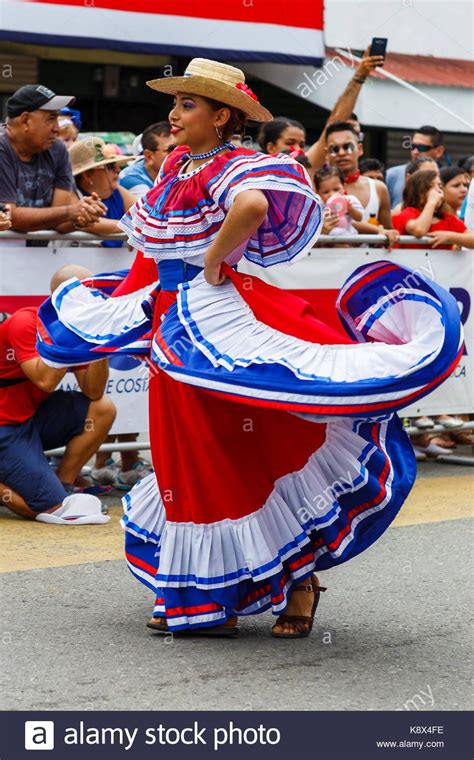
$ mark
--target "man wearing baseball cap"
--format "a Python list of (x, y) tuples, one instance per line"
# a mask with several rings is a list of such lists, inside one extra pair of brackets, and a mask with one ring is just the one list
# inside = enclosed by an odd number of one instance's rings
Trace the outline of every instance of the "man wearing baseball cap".
[(60, 109), (74, 102), (74, 96), (60, 96), (41, 84), (22, 86), (7, 100), (7, 121), (5, 127), (0, 129), (0, 203), (10, 204), (12, 226), (14, 230), (26, 232), (52, 228), (64, 232), (94, 223), (106, 210), (97, 196), (92, 195), (79, 201), (73, 192), (74, 185), (69, 157), (65, 145), (58, 139), (59, 131), (58, 116)]

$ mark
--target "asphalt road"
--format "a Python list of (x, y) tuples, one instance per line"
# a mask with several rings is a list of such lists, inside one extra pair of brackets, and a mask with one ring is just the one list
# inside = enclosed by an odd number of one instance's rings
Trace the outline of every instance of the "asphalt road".
[(130, 576), (121, 557), (122, 536), (118, 523), (120, 508), (112, 505), (110, 525), (67, 528), (26, 523), (1, 511), (1, 550), (2, 664), (0, 710), (129, 710), (133, 709), (298, 710), (456, 710), (472, 708), (469, 615), (473, 608), (469, 505), (472, 500), (471, 468), (423, 464), (413, 492), (395, 524), (375, 546), (348, 564), (320, 575), (329, 590), (322, 598), (312, 637), (299, 641), (274, 640), (268, 635), (273, 617), (268, 613), (242, 620), (239, 640), (183, 639), (156, 636), (144, 627), (152, 605), (152, 594)]

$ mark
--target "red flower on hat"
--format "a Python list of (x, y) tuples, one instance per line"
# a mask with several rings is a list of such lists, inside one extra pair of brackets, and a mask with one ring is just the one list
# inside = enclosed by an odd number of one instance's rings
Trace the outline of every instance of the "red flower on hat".
[(240, 82), (235, 85), (237, 89), (238, 89), (246, 94), (250, 97), (255, 101), (258, 102), (258, 98), (248, 85), (243, 82)]

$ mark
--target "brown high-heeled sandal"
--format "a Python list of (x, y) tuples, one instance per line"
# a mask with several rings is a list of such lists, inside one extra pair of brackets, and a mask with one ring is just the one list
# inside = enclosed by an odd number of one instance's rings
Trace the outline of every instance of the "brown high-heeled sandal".
[(157, 618), (152, 617), (146, 624), (148, 628), (157, 632), (164, 633), (168, 633), (169, 631), (167, 623), (165, 618), (161, 617)]
[[(309, 636), (312, 630), (315, 615), (320, 597), (320, 593), (327, 591), (326, 587), (320, 586), (318, 576), (312, 575), (308, 581), (291, 589), (291, 592), (296, 591), (314, 592), (314, 600), (310, 616), (294, 615), (283, 614), (279, 616), (272, 630), (271, 634), (273, 637), (289, 639), (304, 638)], [(274, 628), (279, 625), (283, 625), (285, 622), (295, 627), (296, 632), (292, 633), (283, 632), (279, 633), (274, 632)]]

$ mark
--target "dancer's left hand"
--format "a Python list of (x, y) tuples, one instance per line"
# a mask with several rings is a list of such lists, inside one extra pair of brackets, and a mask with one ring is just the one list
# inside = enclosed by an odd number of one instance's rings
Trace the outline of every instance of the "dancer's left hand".
[(207, 282), (212, 285), (218, 286), (223, 284), (227, 278), (221, 269), (221, 265), (210, 262), (205, 259), (204, 276)]

